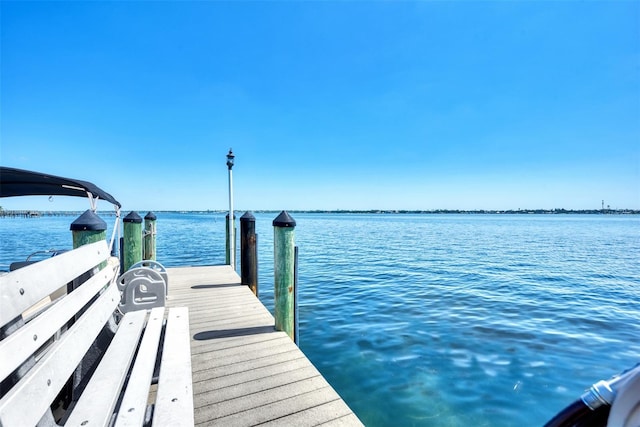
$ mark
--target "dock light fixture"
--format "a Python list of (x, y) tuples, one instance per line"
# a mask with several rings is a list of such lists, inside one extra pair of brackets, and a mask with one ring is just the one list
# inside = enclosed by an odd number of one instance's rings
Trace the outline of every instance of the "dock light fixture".
[(226, 163), (229, 169), (230, 170), (231, 170), (234, 164), (234, 159), (235, 157), (233, 153), (231, 147), (227, 156), (227, 163)]
[(236, 263), (235, 262), (235, 223), (234, 219), (233, 196), (232, 173), (232, 169), (234, 162), (235, 157), (233, 153), (231, 147), (227, 155), (227, 159), (229, 187), (229, 214), (228, 227), (229, 249), (229, 265), (235, 270)]

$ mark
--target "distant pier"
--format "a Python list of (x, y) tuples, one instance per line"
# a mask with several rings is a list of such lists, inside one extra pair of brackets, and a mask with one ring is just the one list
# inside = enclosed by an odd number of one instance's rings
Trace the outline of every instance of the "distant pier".
[(18, 217), (29, 218), (38, 217), (42, 216), (42, 213), (38, 211), (28, 210), (0, 210), (0, 217)]
[[(72, 216), (77, 217), (83, 212), (79, 211), (49, 211), (27, 210), (10, 210), (0, 209), (0, 218), (27, 218), (50, 217), (52, 216), (57, 217)], [(97, 213), (101, 216), (111, 217), (116, 215), (113, 211), (100, 211)]]

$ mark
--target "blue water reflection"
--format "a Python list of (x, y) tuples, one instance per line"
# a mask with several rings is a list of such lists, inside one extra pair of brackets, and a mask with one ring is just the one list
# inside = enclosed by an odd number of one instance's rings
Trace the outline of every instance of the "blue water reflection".
[[(635, 364), (640, 358), (640, 292), (640, 218), (629, 216), (571, 215), (396, 215), (296, 214), (296, 241), (300, 249), (299, 282), (301, 347), (367, 426), (539, 426), (597, 380), (607, 378)], [(168, 266), (220, 264), (224, 262), (224, 214), (158, 213), (158, 260)], [(74, 218), (45, 217), (32, 219), (0, 219), (0, 267), (37, 249), (72, 245), (68, 225)], [(259, 257), (260, 298), (271, 311), (273, 306), (273, 214), (257, 213)], [(30, 233), (20, 232), (27, 224)]]

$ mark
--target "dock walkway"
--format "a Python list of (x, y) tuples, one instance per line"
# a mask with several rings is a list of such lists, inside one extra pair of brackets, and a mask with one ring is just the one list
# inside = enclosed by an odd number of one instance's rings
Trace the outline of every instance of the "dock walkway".
[(240, 285), (240, 277), (228, 266), (168, 268), (169, 290), (168, 306), (189, 306), (195, 421), (196, 425), (250, 426), (257, 425), (313, 426), (318, 425), (339, 426), (362, 426), (361, 422), (312, 364), (284, 332), (275, 331), (273, 317), (247, 286)]

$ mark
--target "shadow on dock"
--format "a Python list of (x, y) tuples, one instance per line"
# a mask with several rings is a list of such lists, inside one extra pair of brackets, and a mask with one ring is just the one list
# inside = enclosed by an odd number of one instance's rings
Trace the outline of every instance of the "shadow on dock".
[(272, 326), (259, 326), (257, 327), (238, 328), (232, 329), (216, 330), (206, 331), (195, 334), (193, 338), (196, 340), (209, 340), (223, 338), (244, 336), (248, 336), (267, 333), (271, 333), (275, 332), (275, 328)]

